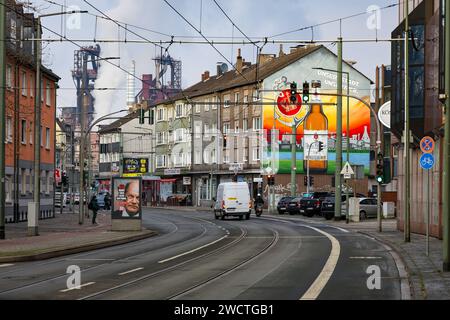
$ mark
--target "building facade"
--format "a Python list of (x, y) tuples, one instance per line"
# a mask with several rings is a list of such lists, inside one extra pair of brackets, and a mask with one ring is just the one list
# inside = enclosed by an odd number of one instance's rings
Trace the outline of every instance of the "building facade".
[(12, 1), (8, 1), (8, 5), (16, 7), (14, 11), (7, 9), (6, 18), (6, 25), (7, 29), (5, 42), (6, 48), (6, 105), (2, 106), (6, 111), (5, 119), (6, 137), (5, 141), (6, 163), (5, 169), (6, 175), (5, 186), (6, 218), (8, 222), (16, 222), (23, 219), (28, 209), (28, 204), (33, 198), (33, 178), (35, 174), (39, 174), (41, 186), (41, 216), (48, 216), (53, 210), (54, 189), (56, 100), (59, 77), (50, 70), (42, 66), (41, 95), (41, 127), (40, 131), (41, 143), (41, 168), (40, 173), (34, 173), (34, 139), (35, 131), (34, 124), (36, 87), (35, 83), (36, 71), (34, 60), (34, 47), (30, 41), (22, 41), (26, 38), (32, 38), (35, 33), (35, 19), (33, 15), (24, 13), (23, 6)]
[[(410, 9), (409, 18), (412, 32), (415, 39), (414, 43), (410, 43), (409, 55), (410, 83), (410, 120), (412, 137), (411, 150), (411, 193), (409, 201), (411, 213), (411, 232), (426, 234), (426, 213), (430, 213), (430, 229), (431, 235), (442, 238), (442, 184), (443, 142), (444, 106), (439, 100), (439, 94), (444, 92), (444, 22), (443, 1), (434, 0), (432, 1), (410, 1)], [(398, 161), (397, 175), (397, 196), (398, 228), (403, 231), (404, 225), (405, 198), (404, 193), (404, 175), (405, 169), (403, 137), (405, 115), (404, 100), (404, 41), (397, 41), (392, 46), (392, 94), (391, 129), (393, 136), (393, 161)], [(419, 147), (419, 143), (423, 136), (431, 136), (437, 141), (434, 155), (437, 160), (433, 170), (427, 171), (420, 168), (420, 158), (422, 154)], [(404, 37), (404, 7), (400, 2), (399, 15), (399, 26), (392, 32), (392, 37)]]

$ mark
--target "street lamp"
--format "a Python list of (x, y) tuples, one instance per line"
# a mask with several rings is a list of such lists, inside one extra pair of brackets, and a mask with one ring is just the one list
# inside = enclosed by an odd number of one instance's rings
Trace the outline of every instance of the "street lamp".
[[(89, 136), (92, 129), (99, 123), (106, 120), (115, 119), (110, 116), (117, 114), (124, 112), (128, 112), (128, 110), (124, 109), (112, 113), (99, 118), (91, 125), (85, 133), (85, 125), (84, 116), (85, 106), (84, 104), (82, 110), (81, 125), (82, 123), (80, 142), (80, 153), (79, 157), (80, 167), (80, 191), (79, 214), (79, 223), (81, 226), (84, 222), (84, 208), (85, 210), (84, 201), (84, 158), (85, 146), (87, 137)], [(105, 58), (101, 60), (106, 60), (109, 58)]]
[(40, 211), (40, 166), (41, 158), (40, 160), (41, 137), (40, 131), (41, 129), (41, 74), (42, 52), (42, 40), (41, 19), (45, 17), (57, 16), (61, 15), (81, 13), (87, 13), (87, 11), (72, 10), (74, 11), (61, 12), (41, 15), (37, 16), (37, 22), (36, 39), (34, 39), (35, 45), (36, 75), (36, 83), (35, 88), (36, 88), (34, 108), (35, 115), (34, 146), (34, 201), (28, 204), (28, 236), (35, 236), (39, 235), (38, 230), (38, 222)]
[[(346, 141), (347, 146), (346, 150), (347, 156), (347, 162), (351, 163), (350, 162), (350, 138), (349, 140), (350, 132), (349, 124), (350, 112), (350, 106), (349, 102), (350, 98), (349, 99), (350, 93), (350, 83), (349, 76), (350, 78), (349, 72), (330, 69), (318, 67), (316, 67), (312, 69), (319, 70), (333, 72), (334, 72), (347, 75), (347, 106), (346, 133), (347, 143)], [(346, 186), (346, 222), (349, 223), (349, 197), (348, 186)], [(340, 172), (336, 172), (336, 174), (340, 174)], [(341, 196), (337, 194), (336, 192), (336, 196)], [(342, 210), (339, 207), (338, 210)]]

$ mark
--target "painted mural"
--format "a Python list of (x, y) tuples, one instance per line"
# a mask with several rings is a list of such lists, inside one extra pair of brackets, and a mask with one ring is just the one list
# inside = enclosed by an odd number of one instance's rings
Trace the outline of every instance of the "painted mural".
[[(334, 72), (316, 70), (312, 67), (320, 67), (330, 69), (336, 69), (337, 59), (332, 53), (326, 50), (322, 50), (304, 58), (267, 79), (264, 83), (263, 108), (263, 127), (267, 133), (266, 153), (262, 164), (264, 172), (286, 174), (290, 173), (293, 165), (291, 158), (291, 140), (293, 133), (293, 127), (295, 123), (296, 147), (296, 162), (295, 166), (297, 173), (306, 173), (308, 166), (311, 174), (334, 174), (336, 165), (336, 137), (337, 117), (336, 106), (337, 98), (325, 94), (336, 93), (337, 77)], [(364, 165), (366, 174), (370, 172), (370, 110), (365, 104), (355, 99), (350, 99), (349, 107), (350, 121), (347, 131), (347, 98), (343, 97), (343, 162), (347, 161), (347, 135), (349, 135), (350, 157), (350, 164)], [(350, 95), (355, 95), (370, 104), (370, 81), (360, 73), (346, 65), (345, 71), (350, 72)], [(301, 93), (303, 81), (310, 82), (310, 105), (302, 104), (301, 94), (297, 95), (297, 103), (293, 104), (290, 99), (290, 86), (293, 81), (297, 82), (299, 94)], [(347, 75), (343, 74), (343, 91), (347, 93)], [(321, 86), (313, 89), (312, 81)]]

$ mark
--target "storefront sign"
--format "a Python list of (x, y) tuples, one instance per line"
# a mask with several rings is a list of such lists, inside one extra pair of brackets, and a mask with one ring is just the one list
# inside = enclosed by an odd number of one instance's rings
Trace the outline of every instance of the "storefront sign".
[(148, 168), (149, 166), (148, 159), (144, 158), (124, 158), (123, 161), (123, 176), (126, 177), (136, 177), (141, 176), (148, 173)]
[(183, 177), (183, 185), (191, 185), (191, 177)]
[(172, 169), (165, 169), (164, 171), (164, 175), (170, 176), (173, 175), (179, 175), (181, 174), (181, 170), (176, 168)]

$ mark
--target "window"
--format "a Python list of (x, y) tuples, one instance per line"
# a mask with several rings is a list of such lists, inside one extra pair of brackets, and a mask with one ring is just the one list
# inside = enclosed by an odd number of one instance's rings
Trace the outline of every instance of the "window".
[(12, 72), (12, 66), (8, 64), (7, 66), (6, 73), (6, 85), (8, 89), (12, 89), (13, 85), (12, 78), (13, 77)]
[(243, 100), (244, 104), (247, 104), (249, 100), (248, 99), (248, 95), (245, 95)]
[(229, 133), (230, 129), (230, 124), (231, 123), (227, 122), (223, 124), (223, 132), (221, 133), (225, 134)]
[(259, 117), (255, 117), (257, 118), (253, 118), (253, 130), (258, 130), (262, 129), (261, 122), (261, 118)]
[(209, 99), (206, 99), (205, 102), (205, 112), (208, 112), (210, 110)]
[(50, 128), (46, 128), (46, 143), (45, 145), (46, 149), (50, 149)]
[(244, 151), (243, 162), (245, 162), (243, 163), (248, 162), (248, 155), (249, 151), (248, 148), (245, 148)]
[(210, 155), (211, 163), (216, 163), (216, 154), (215, 150), (211, 150)]
[(198, 164), (202, 164), (202, 162), (201, 151), (197, 151), (199, 150), (195, 151), (195, 164), (200, 165)]
[(34, 140), (33, 142), (33, 130), (34, 130), (33, 126), (33, 122), (30, 122), (30, 128), (29, 143), (32, 144), (33, 144)]
[(158, 168), (162, 168), (166, 167), (166, 155), (158, 155), (156, 158), (156, 167)]
[(182, 128), (180, 129), (175, 130), (175, 142), (184, 142), (185, 140), (185, 129)]
[(40, 92), (41, 96), (41, 102), (44, 102), (44, 82), (45, 81), (41, 80), (41, 88)]
[(157, 144), (163, 144), (167, 143), (167, 139), (168, 133), (166, 132), (158, 132), (157, 137)]
[(32, 74), (30, 78), (30, 83), (29, 87), (30, 89), (30, 97), (34, 97), (34, 92), (35, 88), (34, 77)]
[(253, 160), (255, 161), (259, 161), (260, 159), (260, 151), (259, 153), (260, 149), (258, 148), (254, 148), (253, 151)]
[(246, 132), (248, 131), (248, 120), (249, 119), (245, 118), (243, 120), (243, 131)]
[(230, 101), (231, 103), (230, 99), (230, 95), (225, 95), (224, 98), (224, 108), (228, 108), (230, 105)]
[(213, 97), (212, 99), (211, 97), (211, 102), (212, 106), (211, 108), (212, 110), (216, 110), (217, 108), (217, 97)]
[(50, 83), (47, 83), (46, 88), (46, 102), (47, 106), (50, 106), (51, 104), (51, 87)]
[(6, 128), (6, 142), (12, 142), (12, 119), (11, 117), (7, 117)]
[(224, 153), (224, 163), (228, 163), (230, 162), (230, 158), (229, 153), (230, 155), (230, 150), (226, 150)]
[(181, 104), (177, 104), (176, 107), (176, 117), (178, 118), (183, 117), (184, 113), (183, 115), (183, 105)]
[(21, 120), (21, 142), (22, 144), (26, 144), (27, 134), (27, 125), (26, 120)]
[(22, 94), (23, 96), (27, 96), (27, 90), (28, 92), (27, 83), (27, 75), (25, 71), (23, 71), (22, 74)]
[(234, 96), (234, 101), (236, 104), (240, 102), (240, 94), (239, 93), (235, 93)]
[(157, 114), (157, 121), (164, 121), (165, 116), (164, 111), (164, 109), (160, 108), (162, 109), (158, 109)]
[(11, 176), (6, 176), (5, 183), (5, 201), (7, 202), (11, 202), (12, 200), (12, 193), (11, 180), (12, 182)]
[(40, 135), (41, 147), (45, 146), (44, 145), (43, 132), (43, 128), (44, 127), (40, 126)]
[(196, 113), (200, 113), (201, 111), (201, 106), (199, 104), (195, 104), (195, 111)]

